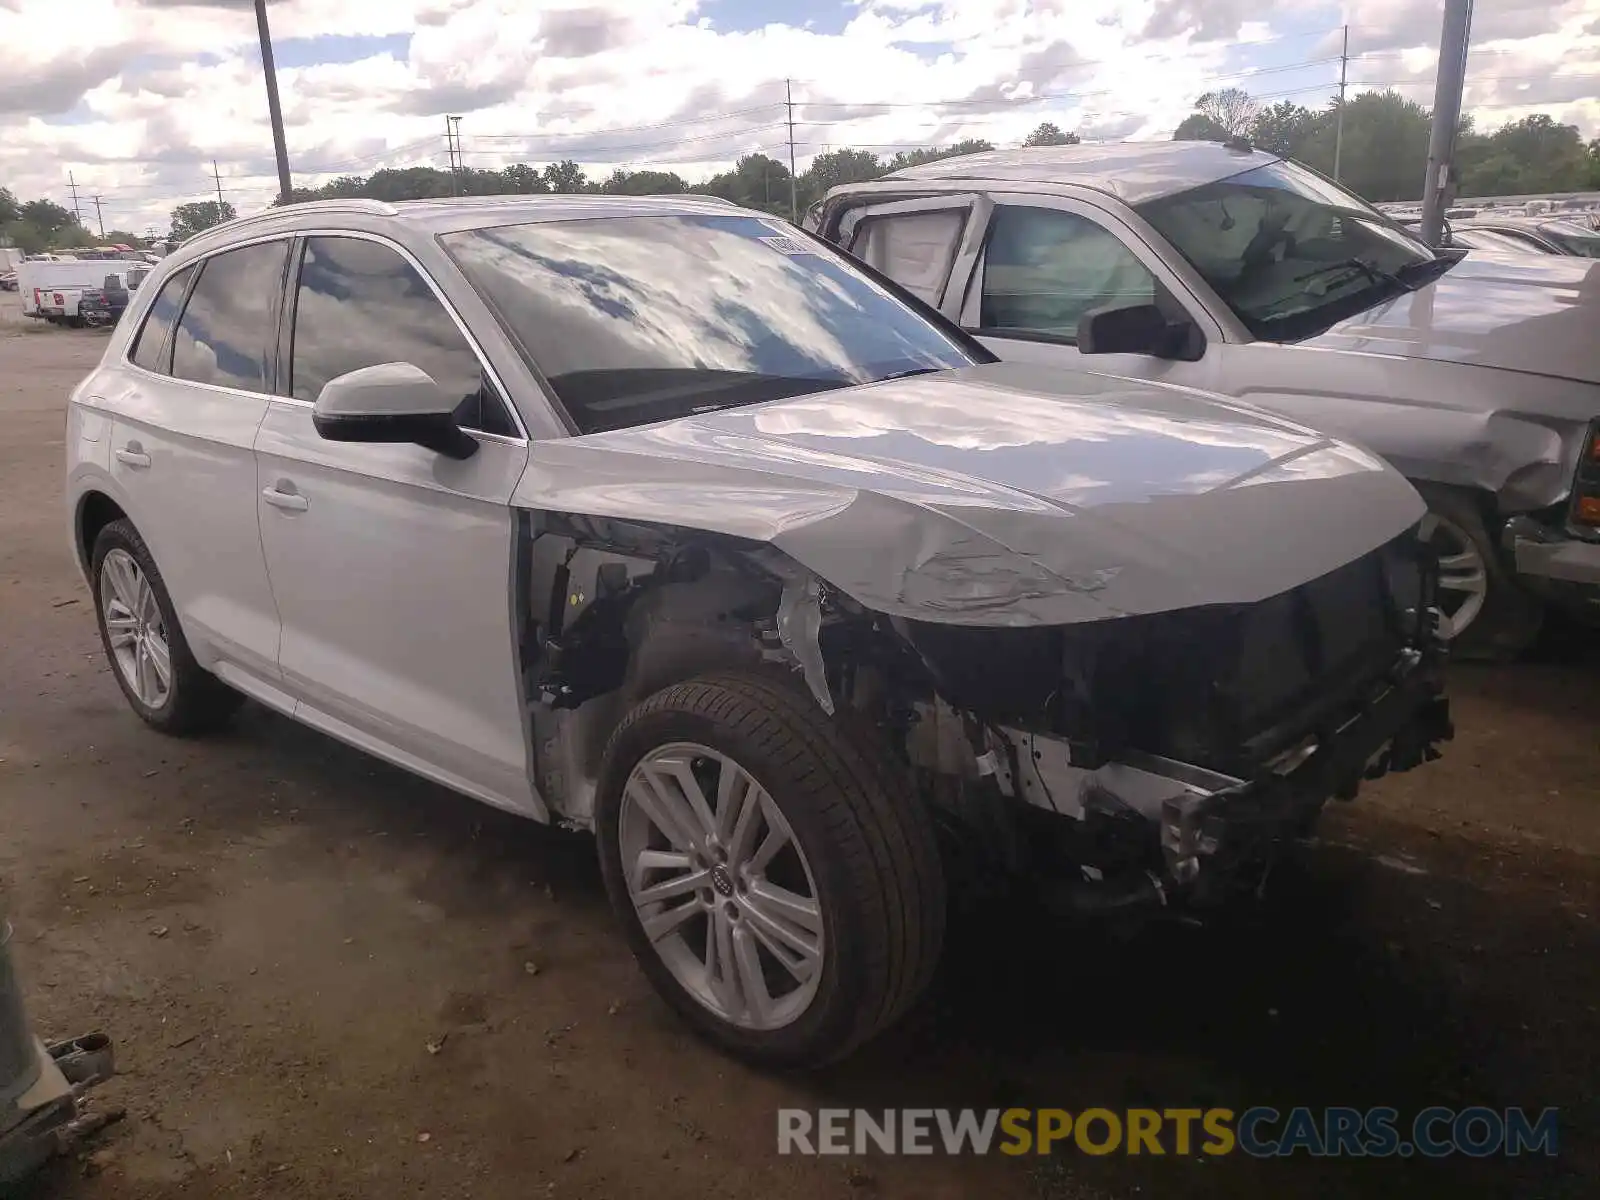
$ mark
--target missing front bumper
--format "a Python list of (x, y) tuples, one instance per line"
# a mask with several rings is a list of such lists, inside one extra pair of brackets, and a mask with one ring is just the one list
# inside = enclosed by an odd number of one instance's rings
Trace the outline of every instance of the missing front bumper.
[(1383, 690), (1344, 722), (1247, 781), (1154, 756), (1130, 755), (1094, 770), (1074, 768), (1064, 740), (1011, 729), (1002, 730), (1007, 752), (995, 756), (1001, 789), (1031, 804), (1083, 824), (1105, 816), (1141, 816), (1155, 832), (1153, 851), (1142, 868), (1110, 876), (1093, 867), (1084, 872), (1085, 882), (1044, 889), (1076, 910), (1106, 907), (1106, 895), (1127, 896), (1116, 908), (1181, 901), (1204, 905), (1257, 877), (1278, 846), (1306, 834), (1329, 797), (1352, 797), (1363, 780), (1410, 769), (1440, 756), (1438, 746), (1454, 734), (1436, 660), (1417, 655), (1406, 658)]

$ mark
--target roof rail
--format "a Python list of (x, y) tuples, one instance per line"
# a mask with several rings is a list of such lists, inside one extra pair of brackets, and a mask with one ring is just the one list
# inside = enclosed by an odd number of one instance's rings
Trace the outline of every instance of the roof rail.
[(390, 203), (378, 200), (362, 198), (338, 198), (293, 203), (286, 206), (273, 206), (261, 212), (223, 222), (196, 233), (182, 243), (186, 246), (201, 239), (206, 239), (220, 231), (232, 231), (290, 213), (301, 212), (350, 212), (384, 216), (398, 216), (398, 210)]

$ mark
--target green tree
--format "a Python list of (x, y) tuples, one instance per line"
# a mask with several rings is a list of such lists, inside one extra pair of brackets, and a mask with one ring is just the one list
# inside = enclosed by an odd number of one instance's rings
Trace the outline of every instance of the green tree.
[[(790, 174), (787, 166), (771, 156), (758, 152), (745, 155), (738, 159), (733, 170), (716, 175), (690, 190), (720, 197), (741, 205), (784, 216), (790, 215)], [(796, 194), (802, 211), (809, 201), (809, 193), (800, 190), (801, 180), (796, 179)]]
[(1028, 135), (1023, 144), (1028, 147), (1071, 145), (1079, 144), (1080, 138), (1076, 133), (1064, 132), (1053, 122), (1042, 122)]
[(114, 229), (110, 229), (105, 232), (102, 244), (111, 245), (125, 245), (140, 249), (145, 248), (146, 242), (145, 238), (130, 231)]
[(514, 164), (503, 169), (500, 173), (505, 190), (514, 194), (531, 194), (544, 193), (549, 190), (543, 176), (539, 170), (527, 164)]
[(818, 154), (802, 177), (807, 181), (809, 192), (819, 198), (836, 186), (867, 181), (880, 177), (885, 169), (878, 157), (870, 151), (850, 148), (843, 148)]
[[(1368, 91), (1352, 97), (1345, 105), (1343, 143), (1341, 158), (1341, 182), (1371, 202), (1381, 202), (1419, 199), (1426, 166), (1431, 124), (1429, 110), (1391, 91)], [(1332, 119), (1322, 122), (1297, 156), (1321, 171), (1331, 171), (1334, 155), (1335, 125)]]
[(82, 228), (73, 212), (47, 199), (35, 199), (22, 204), (18, 207), (18, 219), (51, 237), (70, 233), (75, 236)]
[(1209, 117), (1199, 113), (1192, 113), (1181, 122), (1174, 132), (1172, 140), (1224, 142), (1230, 136), (1226, 130)]
[(1468, 132), (1458, 147), (1459, 194), (1472, 195), (1583, 190), (1591, 180), (1592, 160), (1576, 126), (1556, 123), (1548, 114), (1536, 114), (1507, 125), (1485, 137)]
[(565, 160), (561, 162), (549, 164), (544, 168), (543, 178), (549, 192), (573, 194), (587, 191), (590, 187), (586, 174), (576, 162), (571, 160)]
[(174, 241), (181, 241), (212, 227), (235, 218), (237, 214), (233, 205), (225, 201), (205, 200), (178, 205), (171, 211), (171, 227), (169, 237)]
[(1272, 153), (1308, 162), (1314, 150), (1313, 144), (1325, 124), (1333, 120), (1333, 112), (1320, 113), (1288, 101), (1282, 101), (1259, 111), (1249, 134), (1252, 144)]
[(991, 151), (996, 147), (990, 142), (983, 139), (969, 139), (944, 147), (936, 147), (898, 152), (887, 166), (888, 172), (944, 159), (978, 152)]
[(450, 196), (454, 186), (449, 172), (430, 167), (382, 168), (367, 178), (363, 192), (366, 197), (389, 202)]
[(19, 218), (20, 212), (20, 207), (14, 193), (8, 188), (0, 187), (0, 228), (11, 224)]
[(631, 172), (618, 167), (608, 178), (600, 183), (599, 188), (603, 193), (638, 196), (680, 194), (689, 190), (686, 182), (675, 173), (648, 169)]

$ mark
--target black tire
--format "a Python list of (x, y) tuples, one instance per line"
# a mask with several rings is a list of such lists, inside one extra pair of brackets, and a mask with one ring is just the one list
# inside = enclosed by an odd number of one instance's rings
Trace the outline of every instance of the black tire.
[(1482, 502), (1476, 494), (1465, 490), (1423, 483), (1416, 485), (1432, 514), (1470, 540), (1484, 561), (1487, 589), (1481, 611), (1459, 636), (1450, 641), (1452, 657), (1466, 660), (1503, 661), (1515, 658), (1535, 642), (1543, 624), (1544, 603), (1523, 587), (1489, 531)]
[[(596, 801), (596, 822), (602, 870), (608, 894), (640, 966), (663, 997), (693, 1029), (724, 1051), (759, 1066), (790, 1069), (815, 1067), (843, 1057), (899, 1019), (927, 987), (939, 959), (946, 918), (945, 883), (931, 819), (906, 780), (868, 735), (827, 717), (810, 694), (785, 680), (735, 672), (710, 676), (665, 688), (633, 709), (614, 733), (606, 750)], [(711, 1012), (680, 984), (647, 938), (626, 887), (619, 843), (619, 818), (623, 789), (636, 764), (653, 749), (674, 742), (694, 742), (731, 757), (765, 788), (791, 827), (812, 868), (823, 925), (823, 966), (816, 996), (791, 1024), (763, 1032), (742, 1028)]]
[[(150, 726), (170, 735), (187, 736), (207, 733), (226, 726), (244, 698), (201, 667), (188, 646), (160, 572), (140, 534), (131, 522), (125, 518), (111, 522), (101, 529), (94, 542), (91, 559), (91, 587), (102, 642), (111, 671), (132, 709)], [(121, 549), (133, 558), (145, 576), (160, 611), (171, 663), (171, 681), (165, 701), (158, 707), (149, 706), (133, 691), (116, 661), (108, 631), (101, 582), (104, 560), (114, 549)]]

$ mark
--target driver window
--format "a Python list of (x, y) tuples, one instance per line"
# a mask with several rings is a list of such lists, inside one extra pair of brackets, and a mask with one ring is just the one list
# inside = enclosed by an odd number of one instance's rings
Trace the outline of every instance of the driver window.
[(296, 293), (292, 345), (292, 396), (314, 402), (329, 379), (359, 368), (395, 361), (408, 361), (430, 374), (449, 395), (460, 398), (454, 415), (463, 428), (514, 437), (517, 429), (470, 345), (421, 275), (393, 248), (364, 239), (328, 236), (308, 238)]
[(1004, 205), (996, 208), (985, 252), (980, 318), (982, 330), (1031, 332), (1074, 343), (1081, 316), (1101, 307), (1154, 304), (1158, 288), (1152, 272), (1115, 235), (1086, 217), (1060, 210)]

